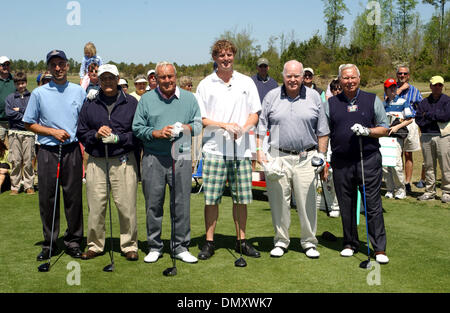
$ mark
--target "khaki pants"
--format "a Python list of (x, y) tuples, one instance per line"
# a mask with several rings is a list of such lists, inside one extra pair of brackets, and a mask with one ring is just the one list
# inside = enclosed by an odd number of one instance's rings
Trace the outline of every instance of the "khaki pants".
[[(109, 167), (110, 185), (113, 199), (119, 213), (120, 235), (120, 243), (121, 251), (125, 253), (138, 250), (137, 233), (136, 203), (137, 191), (137, 169), (136, 162), (133, 152), (127, 154), (128, 160), (123, 163), (116, 157), (109, 157)], [(97, 158), (90, 156), (88, 160), (86, 172), (86, 185), (87, 201), (89, 210), (87, 242), (88, 242), (88, 249), (98, 253), (104, 251), (105, 241), (105, 218), (107, 211), (106, 167), (106, 158)]]
[(436, 135), (422, 134), (421, 137), (422, 150), (425, 168), (425, 192), (431, 195), (436, 195), (436, 176), (437, 162), (439, 162), (442, 175), (441, 188), (443, 194), (450, 194), (450, 136), (443, 137)]
[(7, 121), (0, 121), (0, 140), (4, 142), (7, 138), (9, 126), (9, 122)]
[(11, 165), (10, 177), (11, 181), (11, 190), (19, 190), (21, 180), (23, 179), (24, 190), (25, 189), (33, 188), (34, 182), (34, 171), (32, 161), (35, 156), (35, 136), (16, 133), (10, 133), (8, 137), (10, 147), (9, 150), (9, 161)]
[(266, 181), (269, 202), (272, 214), (272, 220), (275, 232), (274, 245), (287, 248), (290, 242), (289, 236), (290, 218), (290, 203), (292, 190), (296, 200), (297, 210), (301, 228), (300, 242), (303, 249), (307, 249), (316, 246), (318, 242), (315, 236), (317, 228), (316, 187), (316, 179), (315, 170), (311, 164), (311, 159), (316, 153), (316, 151), (311, 151), (304, 157), (293, 155), (285, 154), (281, 152), (273, 151), (280, 156), (274, 154), (271, 156), (280, 158), (282, 165), (282, 170), (286, 172), (283, 177), (275, 181), (271, 180)]

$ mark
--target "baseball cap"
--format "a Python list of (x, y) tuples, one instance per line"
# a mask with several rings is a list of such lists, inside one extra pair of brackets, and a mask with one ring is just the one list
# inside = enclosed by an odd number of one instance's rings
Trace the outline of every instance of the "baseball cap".
[(51, 50), (47, 55), (46, 59), (46, 63), (48, 64), (51, 58), (57, 57), (61, 58), (66, 61), (68, 60), (65, 53), (63, 51), (59, 50)]
[(304, 69), (304, 73), (308, 71), (313, 75), (314, 75), (314, 73), (313, 69), (308, 67), (309, 68), (306, 68)]
[(127, 85), (128, 87), (128, 84), (126, 80), (124, 79), (120, 79), (118, 83), (118, 85)]
[(391, 78), (387, 79), (384, 83), (384, 87), (387, 88), (391, 87), (393, 85), (397, 85), (397, 83), (395, 79)]
[(433, 76), (430, 80), (430, 82), (432, 85), (439, 84), (439, 83), (443, 85), (444, 85), (444, 78), (441, 76)]
[(155, 74), (156, 76), (156, 73), (154, 69), (152, 69), (147, 72), (147, 76), (152, 75), (150, 74)]
[(119, 76), (119, 74), (118, 70), (116, 66), (112, 64), (102, 64), (98, 69), (98, 76), (100, 77), (103, 73), (107, 73), (107, 72), (112, 74), (115, 76)]
[(0, 56), (0, 64), (2, 64), (6, 62), (10, 62), (10, 59), (6, 56)]
[(268, 60), (265, 58), (259, 58), (257, 61), (257, 66), (263, 65), (264, 64), (268, 66), (269, 64)]

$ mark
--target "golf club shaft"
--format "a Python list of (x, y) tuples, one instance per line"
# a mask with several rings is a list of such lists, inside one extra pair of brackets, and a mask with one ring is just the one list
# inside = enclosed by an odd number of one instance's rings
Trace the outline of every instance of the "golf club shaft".
[(174, 244), (175, 246), (175, 239), (174, 241), (175, 233), (175, 195), (176, 197), (175, 188), (175, 164), (176, 166), (175, 159), (174, 150), (175, 144), (174, 146), (175, 140), (172, 144), (172, 185), (171, 200), (170, 211), (172, 225), (171, 234), (172, 256), (173, 267), (175, 268), (176, 266), (175, 249)]
[(56, 208), (58, 197), (59, 177), (60, 171), (60, 167), (62, 151), (62, 143), (59, 143), (58, 152), (58, 159), (56, 177), (56, 185), (55, 190), (54, 203), (52, 221), (51, 237), (50, 244), (49, 259), (48, 263), (50, 264), (52, 253), (53, 237)]
[(322, 189), (322, 194), (323, 196), (326, 209), (326, 212), (327, 216), (330, 216), (330, 212), (327, 201), (325, 193), (325, 189), (324, 188), (322, 178), (321, 180), (320, 175), (319, 173), (319, 177), (318, 179), (320, 180)]
[(107, 202), (109, 211), (110, 229), (110, 246), (111, 244), (109, 255), (110, 253), (111, 264), (113, 265), (114, 263), (113, 250), (113, 242), (112, 221), (111, 203), (110, 196), (110, 184), (109, 165), (109, 161), (108, 144), (105, 144), (105, 152), (106, 178), (107, 198)]
[(242, 258), (242, 242), (241, 233), (240, 214), (239, 199), (238, 180), (237, 157), (236, 148), (237, 150), (236, 136), (234, 136), (233, 139), (233, 144), (234, 164), (234, 175), (235, 179), (236, 199), (236, 210), (238, 225), (238, 236), (240, 251), (240, 258)]
[(364, 168), (363, 157), (363, 153), (362, 138), (360, 135), (359, 138), (360, 154), (361, 170), (363, 189), (363, 200), (365, 215), (366, 226), (367, 246), (368, 252), (367, 256), (370, 261), (370, 243), (368, 231), (368, 223), (367, 208), (366, 201), (365, 182)]

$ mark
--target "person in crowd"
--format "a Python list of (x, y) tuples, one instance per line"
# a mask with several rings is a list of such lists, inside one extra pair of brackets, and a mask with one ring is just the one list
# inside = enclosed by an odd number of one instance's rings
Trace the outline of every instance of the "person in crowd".
[[(388, 122), (390, 126), (389, 132), (389, 136), (395, 137), (397, 152), (397, 159), (395, 167), (383, 167), (383, 174), (386, 184), (387, 191), (385, 195), (386, 198), (405, 199), (406, 197), (403, 170), (402, 150), (403, 142), (407, 135), (407, 131), (406, 127), (413, 122), (414, 114), (410, 106), (405, 99), (399, 97), (397, 93), (397, 83), (395, 79), (391, 78), (384, 81), (384, 92), (387, 97), (383, 104), (388, 118)], [(400, 130), (405, 130), (405, 132), (400, 132)]]
[(303, 84), (307, 87), (311, 88), (317, 91), (319, 94), (323, 103), (324, 102), (326, 101), (325, 91), (324, 91), (316, 85), (317, 84), (313, 82), (314, 78), (314, 71), (313, 69), (308, 67), (304, 69), (303, 80)]
[(130, 95), (134, 97), (139, 101), (141, 97), (146, 91), (146, 89), (148, 82), (146, 78), (143, 74), (140, 74), (136, 76), (134, 80), (135, 91), (130, 94)]
[[(389, 262), (386, 252), (386, 233), (384, 223), (381, 195), (382, 169), (380, 147), (378, 138), (387, 135), (389, 130), (387, 118), (382, 101), (374, 94), (362, 91), (360, 87), (360, 72), (355, 64), (347, 64), (339, 66), (339, 80), (344, 92), (330, 98), (325, 104), (325, 110), (329, 121), (331, 150), (331, 165), (333, 169), (333, 178), (342, 218), (343, 234), (343, 244), (344, 248), (339, 254), (344, 257), (349, 257), (359, 250), (358, 230), (356, 225), (357, 187), (366, 199), (366, 211), (368, 223), (368, 230), (370, 242), (375, 253), (375, 258), (378, 263), (385, 264)], [(324, 171), (324, 177), (329, 176), (325, 166)], [(365, 180), (365, 187), (362, 181), (362, 170)], [(365, 165), (361, 169), (361, 161)]]
[(436, 179), (437, 163), (438, 161), (442, 174), (441, 189), (442, 191), (441, 202), (446, 203), (450, 203), (450, 128), (449, 124), (450, 120), (450, 97), (443, 93), (444, 84), (445, 82), (443, 76), (433, 76), (430, 80), (430, 84), (431, 94), (422, 100), (418, 107), (416, 114), (416, 122), (420, 128), (421, 132), (421, 141), (423, 157), (425, 166), (425, 192), (417, 199), (423, 201), (435, 199), (436, 193)]
[(265, 58), (259, 58), (257, 61), (257, 73), (250, 78), (254, 81), (258, 91), (261, 103), (268, 92), (273, 89), (278, 87), (278, 83), (271, 77), (268, 74), (270, 68), (269, 65), (269, 61)]
[(170, 197), (171, 237), (171, 247), (172, 257), (176, 258), (188, 263), (195, 263), (199, 260), (188, 251), (191, 239), (190, 216), (191, 168), (191, 160), (183, 152), (190, 154), (191, 136), (199, 133), (201, 129), (201, 121), (200, 112), (197, 101), (193, 94), (179, 88), (176, 84), (177, 79), (175, 66), (168, 62), (159, 62), (156, 67), (158, 86), (155, 90), (144, 94), (139, 102), (132, 125), (133, 131), (137, 138), (142, 140), (144, 148), (144, 153), (142, 161), (142, 187), (144, 195), (147, 220), (147, 238), (150, 251), (144, 259), (145, 263), (155, 263), (162, 256), (164, 244), (161, 235), (162, 231), (163, 207), (167, 184), (171, 191)]
[(193, 82), (192, 77), (188, 76), (181, 76), (179, 80), (179, 84), (180, 88), (188, 91), (192, 92), (193, 84)]
[[(261, 110), (261, 104), (256, 86), (251, 78), (232, 69), (237, 50), (234, 44), (227, 40), (217, 40), (212, 47), (212, 57), (217, 65), (217, 70), (202, 80), (199, 84), (196, 92), (201, 112), (204, 129), (203, 151), (204, 155), (203, 172), (203, 181), (205, 201), (205, 218), (206, 240), (198, 255), (199, 259), (204, 260), (209, 259), (214, 253), (214, 234), (218, 219), (219, 205), (223, 194), (226, 181), (228, 181), (231, 188), (233, 203), (233, 217), (235, 225), (237, 238), (235, 251), (251, 257), (260, 257), (260, 253), (246, 240), (247, 206), (252, 200), (252, 176), (250, 140), (249, 130), (255, 127), (258, 121), (258, 115)], [(235, 190), (238, 184), (239, 191)]]
[(10, 59), (6, 56), (0, 56), (0, 141), (4, 142), (8, 148), (7, 136), (9, 125), (8, 118), (6, 117), (5, 110), (5, 105), (6, 107), (5, 101), (6, 97), (12, 93), (14, 93), (16, 89), (11, 71), (11, 63)]
[(128, 83), (127, 79), (121, 78), (119, 80), (118, 86), (119, 85), (124, 93), (128, 93)]
[[(403, 150), (405, 159), (404, 163), (405, 173), (405, 188), (407, 193), (411, 193), (411, 182), (413, 171), (413, 152), (421, 150), (418, 127), (413, 118), (412, 122), (407, 127), (408, 131), (408, 135), (403, 142)], [(399, 65), (396, 72), (397, 80), (397, 94), (402, 98), (406, 100), (407, 104), (409, 104), (414, 114), (417, 109), (418, 104), (423, 100), (422, 95), (418, 89), (409, 83), (410, 77), (410, 72), (408, 66), (404, 65)]]
[(51, 71), (45, 71), (41, 76), (40, 80), (40, 84), (38, 85), (40, 86), (44, 85), (48, 83), (52, 80), (52, 76), (50, 72)]
[(96, 63), (91, 63), (88, 68), (89, 84), (86, 89), (86, 93), (89, 94), (90, 91), (93, 90), (98, 91), (100, 88), (99, 84), (98, 71), (99, 65)]
[(0, 142), (0, 193), (2, 193), (8, 190), (10, 190), (10, 177), (9, 173), (11, 166), (8, 159), (8, 154), (9, 156), (8, 150), (5, 144), (1, 140)]
[[(107, 207), (108, 186), (110, 186), (115, 204), (119, 212), (120, 236), (120, 248), (127, 260), (134, 261), (138, 259), (137, 220), (136, 213), (137, 181), (137, 164), (134, 153), (139, 145), (138, 139), (132, 133), (132, 123), (137, 105), (137, 100), (133, 97), (124, 93), (119, 85), (119, 73), (115, 65), (103, 64), (98, 70), (100, 87), (99, 92), (93, 100), (86, 100), (79, 115), (77, 136), (90, 156), (86, 167), (86, 188), (87, 202), (89, 210), (87, 244), (88, 250), (82, 254), (81, 258), (86, 260), (94, 258), (103, 253), (105, 245), (105, 218)], [(106, 174), (106, 165), (109, 174)]]
[[(81, 252), (80, 247), (83, 237), (82, 177), (82, 159), (79, 144), (76, 135), (78, 116), (86, 96), (85, 90), (81, 86), (71, 83), (66, 79), (69, 68), (68, 60), (63, 50), (52, 50), (47, 54), (46, 61), (48, 69), (52, 75), (52, 81), (47, 84), (33, 90), (24, 115), (23, 120), (26, 129), (37, 134), (40, 145), (37, 157), (38, 169), (39, 205), (44, 240), (42, 244), (42, 249), (37, 258), (41, 261), (49, 258), (50, 252), (50, 241), (53, 237), (53, 256), (57, 250), (56, 241), (59, 235), (60, 220), (59, 207), (60, 199), (58, 191), (55, 195), (57, 176), (57, 170), (59, 174), (58, 182), (62, 188), (67, 226), (64, 236), (64, 244), (66, 248), (66, 253), (75, 258), (81, 258)], [(54, 232), (52, 235), (53, 213), (55, 200)], [(57, 157), (61, 148), (61, 160)]]
[(16, 92), (8, 96), (5, 101), (6, 105), (5, 111), (9, 121), (9, 128), (8, 137), (10, 149), (9, 160), (11, 164), (10, 178), (11, 180), (11, 195), (18, 195), (21, 182), (23, 182), (24, 190), (26, 194), (34, 194), (34, 170), (32, 162), (35, 156), (35, 135), (33, 132), (26, 130), (22, 119), (30, 98), (30, 93), (27, 89), (27, 75), (23, 72), (18, 72), (14, 77)]
[[(303, 65), (294, 59), (285, 63), (283, 71), (284, 84), (268, 93), (263, 100), (262, 109), (258, 124), (257, 149), (258, 162), (265, 167), (265, 172), (268, 196), (272, 214), (272, 220), (275, 232), (274, 247), (269, 254), (274, 257), (282, 257), (290, 244), (289, 232), (290, 220), (290, 204), (292, 191), (295, 195), (297, 210), (301, 226), (300, 243), (308, 258), (317, 258), (321, 255), (317, 249), (318, 241), (316, 237), (317, 223), (316, 195), (317, 175), (325, 165), (326, 161), (325, 156), (327, 151), (329, 128), (320, 96), (317, 92), (302, 84), (304, 77)], [(270, 130), (269, 149), (267, 157), (262, 149), (262, 138)], [(321, 159), (324, 165), (320, 168), (315, 168), (311, 161), (314, 156)]]
[(151, 90), (156, 89), (157, 85), (156, 73), (154, 69), (152, 69), (147, 72), (148, 87), (147, 85), (146, 90), (146, 91), (150, 91)]
[(84, 56), (81, 62), (80, 70), (79, 71), (80, 80), (80, 84), (86, 91), (88, 84), (89, 86), (89, 66), (91, 63), (95, 63), (99, 66), (103, 64), (103, 61), (101, 57), (97, 55), (97, 51), (95, 46), (93, 42), (89, 42), (85, 44), (84, 49)]

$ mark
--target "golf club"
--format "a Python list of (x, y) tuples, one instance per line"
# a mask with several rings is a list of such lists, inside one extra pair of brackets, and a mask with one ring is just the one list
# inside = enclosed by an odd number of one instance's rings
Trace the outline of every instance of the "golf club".
[(112, 272), (114, 269), (113, 245), (112, 223), (111, 203), (110, 196), (110, 186), (109, 167), (108, 148), (108, 144), (105, 144), (105, 152), (106, 174), (106, 179), (107, 197), (107, 201), (109, 209), (110, 229), (110, 245), (111, 245), (109, 253), (110, 257), (111, 263), (103, 268), (103, 271), (108, 272)]
[(237, 170), (237, 155), (236, 150), (237, 146), (236, 141), (236, 136), (235, 134), (233, 142), (234, 164), (235, 190), (236, 188), (236, 211), (238, 223), (238, 236), (240, 252), (240, 256), (234, 263), (236, 267), (246, 267), (247, 265), (246, 261), (245, 260), (242, 256), (242, 241), (240, 231), (241, 228), (240, 223), (239, 201), (238, 179)]
[[(316, 156), (314, 156), (311, 160), (311, 162), (312, 166), (316, 168), (316, 170), (320, 167), (324, 164), (324, 160)], [(318, 178), (320, 181), (322, 190), (322, 194), (324, 201), (326, 209), (326, 213), (328, 217), (330, 216), (330, 212), (327, 201), (323, 185), (323, 183), (322, 179)], [(316, 175), (320, 174), (316, 171)]]
[(368, 269), (371, 268), (370, 255), (369, 237), (368, 230), (368, 226), (367, 219), (368, 221), (366, 203), (365, 181), (364, 173), (363, 156), (362, 142), (362, 138), (363, 137), (359, 136), (360, 156), (362, 180), (363, 188), (363, 199), (364, 209), (366, 224), (366, 229), (367, 245), (368, 253), (367, 251), (368, 260), (366, 260), (360, 263), (360, 268)]
[(175, 168), (174, 147), (174, 143), (172, 143), (172, 188), (170, 198), (171, 198), (170, 203), (171, 226), (171, 252), (172, 264), (173, 266), (168, 268), (163, 271), (163, 275), (166, 276), (173, 276), (177, 275), (176, 261), (175, 254), (174, 239), (175, 231)]
[(58, 197), (59, 177), (60, 171), (60, 167), (62, 151), (62, 143), (59, 144), (58, 156), (58, 160), (56, 176), (56, 184), (54, 202), (52, 221), (51, 238), (50, 242), (50, 246), (49, 257), (48, 262), (42, 264), (38, 267), (38, 271), (41, 272), (48, 272), (50, 269), (52, 250), (53, 239), (54, 227), (56, 208)]

